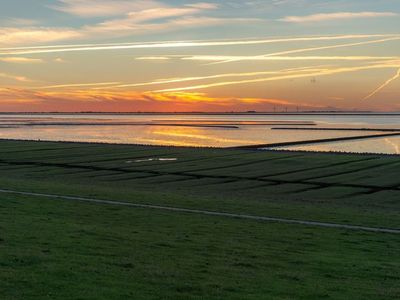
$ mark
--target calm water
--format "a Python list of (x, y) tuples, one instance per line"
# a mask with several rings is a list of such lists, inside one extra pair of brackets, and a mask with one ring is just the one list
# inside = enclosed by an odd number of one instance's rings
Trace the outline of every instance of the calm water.
[(280, 150), (310, 151), (329, 152), (333, 151), (338, 152), (345, 152), (368, 153), (373, 153), (396, 154), (400, 154), (400, 137), (394, 137), (389, 138), (377, 138), (365, 140), (361, 140), (341, 142), (336, 142), (321, 144), (301, 145), (303, 146), (280, 147), (276, 149)]
[[(61, 141), (74, 141), (143, 144), (212, 147), (224, 147), (265, 144), (344, 137), (350, 137), (384, 133), (377, 131), (301, 130), (294, 130), (290, 128), (364, 128), (381, 129), (400, 129), (400, 116), (390, 115), (381, 115), (377, 116), (367, 115), (350, 116), (326, 115), (181, 115), (80, 115), (75, 114), (67, 115), (22, 115), (0, 115), (0, 138)], [(280, 147), (282, 149), (316, 151), (336, 151), (382, 153), (399, 154), (400, 136), (396, 137), (339, 142), (306, 144), (308, 145)], [(273, 128), (284, 128), (279, 131)]]

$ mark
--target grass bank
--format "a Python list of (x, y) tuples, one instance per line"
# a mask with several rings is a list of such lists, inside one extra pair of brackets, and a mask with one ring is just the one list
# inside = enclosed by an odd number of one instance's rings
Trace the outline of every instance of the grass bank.
[[(400, 297), (399, 283), (400, 256), (398, 251), (400, 235), (275, 223), (171, 212), (83, 203), (29, 196), (1, 194), (0, 209), (0, 293), (6, 299), (119, 299), (123, 298), (146, 299), (356, 299), (387, 299)], [(0, 141), (0, 188), (24, 191), (97, 198), (149, 204), (326, 222), (381, 227), (400, 228), (400, 180), (397, 176), (400, 158), (371, 155), (351, 155), (261, 152), (250, 150), (234, 150), (63, 143)]]

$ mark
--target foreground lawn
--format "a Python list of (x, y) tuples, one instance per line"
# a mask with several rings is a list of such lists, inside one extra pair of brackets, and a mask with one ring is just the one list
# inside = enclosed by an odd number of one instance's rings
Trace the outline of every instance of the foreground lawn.
[[(50, 198), (0, 193), (0, 299), (326, 299), (400, 299), (400, 235), (285, 224), (97, 204), (93, 204)], [(400, 180), (398, 176), (399, 157), (260, 152), (248, 150), (179, 148), (88, 144), (0, 141), (0, 189), (84, 197), (265, 216), (400, 229)]]
[(394, 299), (400, 297), (399, 276), (400, 260), (398, 250), (400, 235), (380, 234), (269, 223), (138, 209), (16, 196), (2, 196), (0, 215), (1, 240), (0, 245), (0, 293), (3, 299), (220, 299)]

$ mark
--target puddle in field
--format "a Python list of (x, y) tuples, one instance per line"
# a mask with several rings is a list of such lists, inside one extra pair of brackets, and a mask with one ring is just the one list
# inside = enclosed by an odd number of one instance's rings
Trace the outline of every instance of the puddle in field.
[(160, 161), (176, 161), (179, 159), (175, 158), (149, 158), (147, 159), (140, 159), (132, 161), (126, 161), (126, 163), (138, 163), (143, 162)]

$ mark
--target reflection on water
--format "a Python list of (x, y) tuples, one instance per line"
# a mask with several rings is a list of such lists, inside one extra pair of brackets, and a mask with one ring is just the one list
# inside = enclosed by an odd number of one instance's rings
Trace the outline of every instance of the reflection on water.
[(247, 126), (236, 129), (216, 128), (168, 127), (170, 126), (60, 126), (53, 127), (49, 126), (39, 127), (4, 128), (0, 129), (0, 138), (24, 139), (39, 140), (62, 141), (75, 141), (94, 142), (117, 143), (149, 144), (156, 145), (186, 146), (203, 147), (227, 147), (276, 143), (291, 141), (299, 141), (312, 138), (314, 139), (361, 135), (356, 132), (315, 131), (311, 133), (303, 131), (276, 131), (264, 126)]
[(400, 154), (400, 141), (399, 139), (396, 144), (396, 141), (392, 141), (391, 139), (387, 138), (386, 138), (384, 139), (387, 144), (393, 147), (393, 150), (395, 154)]
[[(0, 115), (0, 138), (60, 141), (73, 141), (162, 145), (206, 147), (229, 147), (249, 145), (257, 145), (345, 137), (350, 137), (374, 134), (380, 134), (379, 129), (400, 129), (400, 116), (375, 116), (299, 115), (282, 116), (260, 115), (117, 115), (22, 115)], [(400, 138), (390, 137), (386, 138), (307, 145), (281, 148), (295, 150), (388, 153), (399, 154)], [(367, 128), (375, 131), (303, 130), (292, 130), (293, 127), (314, 129), (323, 128)], [(203, 125), (211, 124), (216, 126), (210, 127), (193, 127), (193, 125)], [(271, 130), (277, 127), (284, 127), (284, 130)], [(235, 126), (223, 127), (227, 124)], [(4, 125), (11, 125), (7, 129)]]
[(176, 161), (179, 159), (175, 158), (148, 158), (146, 159), (139, 159), (132, 161), (129, 160), (125, 162), (129, 164), (134, 163), (149, 162), (156, 161), (165, 162)]
[(389, 138), (376, 138), (365, 140), (360, 140), (341, 142), (335, 142), (323, 144), (316, 144), (297, 146), (290, 146), (286, 147), (276, 148), (278, 150), (308, 151), (331, 152), (346, 152), (369, 153), (392, 154), (400, 154), (400, 137), (393, 137)]

